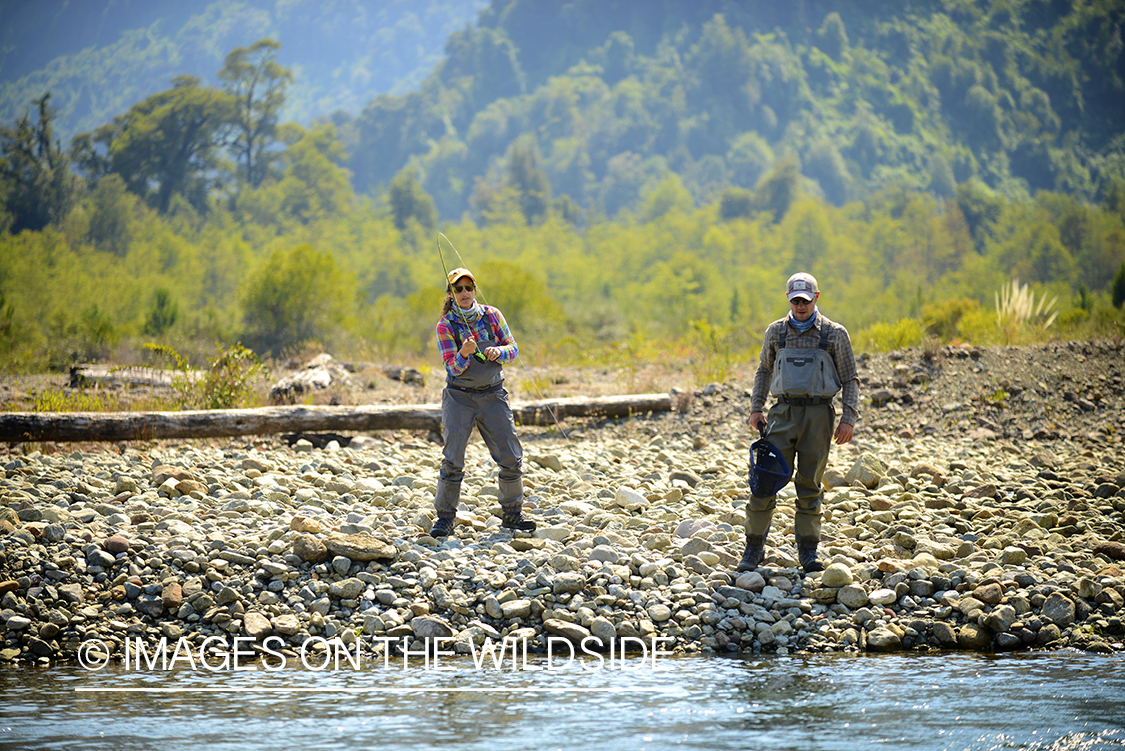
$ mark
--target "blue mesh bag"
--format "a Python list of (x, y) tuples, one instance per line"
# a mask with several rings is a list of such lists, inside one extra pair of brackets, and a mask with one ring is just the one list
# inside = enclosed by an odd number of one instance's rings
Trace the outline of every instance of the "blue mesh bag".
[(792, 471), (780, 450), (766, 439), (764, 430), (759, 429), (761, 437), (750, 446), (749, 484), (752, 494), (758, 497), (771, 497), (781, 490), (790, 480)]

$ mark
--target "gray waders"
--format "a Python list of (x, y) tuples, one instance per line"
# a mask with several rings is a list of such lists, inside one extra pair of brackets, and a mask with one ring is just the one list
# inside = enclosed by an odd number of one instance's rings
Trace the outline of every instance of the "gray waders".
[[(771, 391), (779, 398), (767, 413), (767, 436), (795, 470), (794, 479), (796, 498), (794, 529), (799, 560), (806, 571), (822, 570), (815, 553), (821, 536), (823, 490), (820, 483), (828, 462), (836, 415), (831, 401), (841, 387), (834, 363), (827, 352), (828, 328), (822, 331), (819, 347), (815, 349), (785, 348), (786, 335), (782, 333), (775, 362)], [(746, 510), (746, 529), (747, 551), (739, 567), (743, 571), (756, 567), (764, 555), (764, 545), (776, 506), (776, 495), (761, 498), (752, 495)]]
[[(476, 427), (498, 466), (499, 499), (505, 528), (528, 532), (535, 528), (534, 523), (522, 517), (523, 488), (522, 479), (522, 446), (517, 436), (507, 393), (502, 384), (502, 366), (496, 362), (472, 359), (464, 374), (449, 381), (442, 395), (443, 458), (434, 503), (438, 518), (435, 528), (447, 535), (451, 531), (459, 502), (464, 472), (465, 454), (472, 430)], [(478, 344), (479, 352), (498, 343), (486, 341)]]

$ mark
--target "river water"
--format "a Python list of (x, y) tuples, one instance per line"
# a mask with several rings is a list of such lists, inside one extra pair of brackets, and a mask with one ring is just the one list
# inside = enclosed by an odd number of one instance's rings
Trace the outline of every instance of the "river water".
[(206, 748), (221, 751), (320, 749), (544, 749), (636, 751), (643, 749), (942, 749), (1024, 749), (1064, 751), (1125, 748), (1125, 655), (1047, 654), (992, 656), (970, 654), (858, 656), (663, 657), (612, 663), (531, 657), (528, 663), (483, 667), (466, 658), (450, 658), (428, 669), (421, 662), (277, 670), (123, 669), (119, 662), (96, 672), (75, 665), (46, 668), (7, 667), (0, 670), (0, 749), (165, 749)]

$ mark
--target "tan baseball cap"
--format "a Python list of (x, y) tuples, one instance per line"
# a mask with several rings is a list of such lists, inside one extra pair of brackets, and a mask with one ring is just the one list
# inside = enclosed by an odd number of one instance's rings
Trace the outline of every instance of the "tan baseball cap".
[(473, 281), (474, 285), (476, 284), (475, 276), (466, 268), (455, 268), (447, 274), (447, 285), (453, 285), (458, 280), (463, 277), (467, 277)]

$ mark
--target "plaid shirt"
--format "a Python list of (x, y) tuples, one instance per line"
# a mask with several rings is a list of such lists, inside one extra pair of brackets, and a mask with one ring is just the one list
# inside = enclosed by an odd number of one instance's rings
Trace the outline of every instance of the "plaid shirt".
[(470, 335), (479, 342), (489, 339), (498, 343), (500, 352), (497, 362), (506, 363), (516, 360), (518, 353), (518, 346), (513, 338), (502, 313), (498, 308), (482, 304), (484, 313), (476, 323), (467, 323), (457, 312), (456, 307), (440, 319), (436, 327), (436, 334), (439, 351), (444, 362), (448, 374), (452, 377), (460, 376), (468, 367), (470, 359), (461, 356), (458, 342), (464, 342)]
[(773, 323), (767, 328), (753, 387), (751, 401), (751, 412), (763, 412), (773, 375), (774, 365), (783, 328), (788, 327), (785, 347), (815, 349), (819, 347), (822, 327), (827, 326), (829, 330), (827, 352), (832, 358), (842, 387), (841, 394), (842, 411), (841, 422), (854, 426), (858, 418), (859, 390), (857, 367), (848, 332), (844, 326), (831, 321), (819, 311), (813, 325), (804, 333), (788, 323), (788, 316)]

